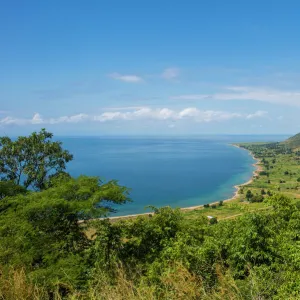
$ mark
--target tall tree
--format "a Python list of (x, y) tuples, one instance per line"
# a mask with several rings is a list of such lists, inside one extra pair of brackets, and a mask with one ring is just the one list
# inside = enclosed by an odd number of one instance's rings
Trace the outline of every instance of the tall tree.
[(36, 190), (41, 190), (45, 188), (49, 176), (57, 174), (64, 171), (66, 167), (66, 163), (72, 160), (73, 156), (68, 151), (63, 149), (61, 142), (55, 141), (52, 140), (53, 134), (43, 129), (39, 132), (33, 132), (29, 137), (20, 136), (17, 140), (13, 141), (8, 137), (0, 137), (0, 179), (6, 181), (12, 181), (18, 185), (22, 185), (26, 188), (30, 187)]

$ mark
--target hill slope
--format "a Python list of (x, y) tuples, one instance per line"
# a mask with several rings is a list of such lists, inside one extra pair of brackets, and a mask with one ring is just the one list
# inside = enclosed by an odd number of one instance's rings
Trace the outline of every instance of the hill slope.
[(291, 137), (285, 141), (282, 143), (284, 143), (289, 146), (289, 147), (293, 149), (300, 148), (300, 133), (297, 134)]

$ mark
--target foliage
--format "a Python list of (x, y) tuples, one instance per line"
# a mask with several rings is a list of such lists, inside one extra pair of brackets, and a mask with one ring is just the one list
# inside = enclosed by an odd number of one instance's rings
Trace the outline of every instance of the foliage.
[(250, 201), (253, 196), (252, 192), (250, 191), (252, 190), (247, 190), (246, 197), (247, 201)]
[(0, 181), (0, 200), (5, 199), (3, 198), (7, 197), (15, 196), (19, 194), (24, 194), (26, 193), (26, 189), (23, 186), (17, 185), (12, 181)]
[(52, 283), (58, 278), (69, 283), (71, 277), (72, 284), (79, 284), (83, 279), (87, 271), (84, 262), (83, 255), (90, 243), (79, 224), (79, 220), (94, 217), (104, 216), (115, 210), (107, 203), (122, 204), (128, 201), (127, 189), (113, 181), (106, 183), (101, 183), (97, 177), (82, 176), (77, 179), (66, 179), (55, 186), (44, 191), (4, 198), (0, 203), (0, 265), (25, 266), (31, 276), (37, 280), (46, 280)]
[[(75, 179), (60, 170), (51, 176), (49, 173), (42, 189), (34, 192), (19, 186), (13, 179), (0, 182), (0, 275), (0, 299), (115, 299), (300, 299), (300, 253), (299, 249), (300, 233), (300, 216), (299, 203), (285, 195), (275, 193), (271, 183), (266, 194), (264, 185), (258, 188), (255, 184), (263, 183), (266, 179), (256, 179), (253, 186), (247, 187), (246, 197), (250, 202), (229, 204), (220, 202), (213, 211), (218, 217), (207, 219), (207, 209), (192, 212), (198, 217), (193, 218), (179, 210), (168, 207), (158, 208), (152, 207), (154, 213), (126, 220), (116, 221), (104, 218), (115, 211), (117, 206), (129, 201), (127, 188), (119, 185), (117, 181), (102, 182), (96, 177), (81, 176)], [(270, 177), (284, 172), (276, 167), (287, 157), (294, 159), (292, 154), (277, 155), (274, 163), (273, 153), (282, 147), (276, 144), (268, 148), (257, 148), (259, 153), (266, 151), (272, 156), (264, 158), (264, 166), (274, 164)], [(238, 213), (234, 218), (220, 219), (218, 213), (231, 208)], [(288, 171), (292, 181), (298, 176), (296, 168)], [(249, 207), (260, 207), (260, 210), (250, 211)]]
[(29, 137), (20, 136), (15, 142), (8, 137), (0, 137), (0, 175), (2, 180), (7, 180), (12, 181), (17, 185), (22, 185), (26, 188), (30, 187), (37, 190), (44, 189), (50, 174), (51, 175), (58, 173), (62, 171), (66, 168), (66, 163), (72, 160), (73, 156), (67, 151), (62, 149), (61, 143), (52, 141), (53, 134), (43, 129), (38, 133), (34, 132)]

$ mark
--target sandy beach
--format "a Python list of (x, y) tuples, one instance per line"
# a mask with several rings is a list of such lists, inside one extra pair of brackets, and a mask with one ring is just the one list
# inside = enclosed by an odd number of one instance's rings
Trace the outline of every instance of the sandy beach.
[[(239, 191), (241, 187), (245, 186), (251, 183), (255, 177), (256, 176), (258, 176), (259, 172), (263, 170), (260, 164), (260, 161), (256, 158), (254, 156), (251, 152), (235, 144), (231, 144), (231, 146), (236, 147), (242, 150), (249, 152), (249, 153), (253, 158), (253, 159), (257, 161), (252, 165), (255, 166), (255, 170), (253, 171), (253, 175), (250, 180), (244, 183), (237, 185), (233, 186), (236, 190), (233, 196), (230, 198), (222, 200), (220, 201), (227, 202), (237, 199), (239, 195)], [(155, 213), (151, 212), (146, 213), (134, 214), (121, 216), (107, 217), (112, 220), (123, 219), (133, 218), (139, 216), (148, 215), (152, 215)], [(198, 205), (196, 206), (180, 208), (180, 210), (185, 211), (195, 210), (204, 208), (203, 207), (203, 205)], [(218, 201), (216, 202), (208, 203), (210, 204), (217, 204), (220, 202)]]

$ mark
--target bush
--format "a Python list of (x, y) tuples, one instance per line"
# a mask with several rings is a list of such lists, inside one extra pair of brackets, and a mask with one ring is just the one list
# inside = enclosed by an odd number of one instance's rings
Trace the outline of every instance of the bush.
[(250, 201), (253, 196), (253, 192), (252, 194), (251, 190), (248, 190), (246, 194), (246, 197), (247, 201)]
[(254, 195), (250, 200), (250, 202), (263, 202), (264, 198), (263, 195)]
[(219, 206), (223, 206), (223, 201), (221, 201), (223, 200), (219, 201)]
[(209, 208), (211, 206), (208, 204), (204, 204), (203, 207), (205, 208)]
[(216, 209), (217, 207), (217, 205), (215, 204), (213, 204), (212, 203), (211, 208)]
[(264, 176), (268, 176), (269, 174), (269, 173), (265, 171), (261, 171), (259, 174), (259, 175)]
[(214, 218), (209, 219), (209, 222), (211, 225), (219, 223), (218, 222), (216, 217), (212, 217)]

